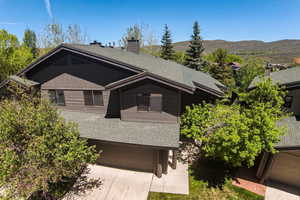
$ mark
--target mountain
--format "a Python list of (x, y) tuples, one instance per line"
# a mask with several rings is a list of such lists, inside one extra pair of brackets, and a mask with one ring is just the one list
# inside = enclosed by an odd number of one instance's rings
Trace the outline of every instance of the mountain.
[[(218, 48), (222, 48), (226, 49), (231, 53), (239, 55), (243, 57), (252, 56), (259, 57), (273, 63), (282, 63), (280, 64), (288, 63), (292, 63), (294, 58), (300, 57), (300, 40), (282, 40), (270, 42), (259, 41), (255, 40), (241, 41), (237, 41), (213, 40), (204, 40), (204, 45), (206, 49), (205, 52), (208, 53), (213, 51)], [(182, 42), (178, 42), (174, 43), (175, 50), (181, 51), (185, 51), (187, 48), (189, 43), (187, 40)]]

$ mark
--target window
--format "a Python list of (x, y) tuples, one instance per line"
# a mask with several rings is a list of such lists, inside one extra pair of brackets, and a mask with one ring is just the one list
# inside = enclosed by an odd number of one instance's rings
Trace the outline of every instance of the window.
[(65, 99), (63, 90), (49, 90), (48, 93), (49, 94), (49, 98), (50, 102), (56, 105), (64, 106), (65, 104)]
[(292, 104), (293, 98), (292, 96), (286, 96), (285, 99), (284, 107), (289, 108), (291, 108)]
[(161, 112), (162, 110), (162, 95), (160, 94), (151, 94), (150, 97), (150, 110), (156, 112)]
[(84, 99), (85, 105), (90, 105), (103, 106), (103, 98), (102, 91), (86, 90), (87, 91), (83, 91), (84, 95)]
[(140, 93), (138, 94), (137, 95), (137, 110), (140, 111), (144, 111), (161, 112), (162, 110), (162, 94), (152, 93)]
[(137, 94), (137, 110), (140, 111), (149, 111), (150, 99), (150, 94), (146, 93), (141, 93)]

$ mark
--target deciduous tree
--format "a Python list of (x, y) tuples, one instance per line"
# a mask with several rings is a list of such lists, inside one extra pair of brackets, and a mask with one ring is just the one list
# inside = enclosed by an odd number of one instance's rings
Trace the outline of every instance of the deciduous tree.
[(23, 45), (20, 45), (20, 44), (16, 36), (8, 33), (6, 30), (0, 30), (0, 81), (2, 81), (8, 77), (8, 76), (16, 73), (23, 68), (32, 61), (33, 57), (31, 50), (27, 47)]
[(39, 194), (38, 199), (47, 199), (44, 197), (49, 197), (50, 185), (56, 184), (64, 181), (71, 177), (77, 177), (79, 172), (86, 167), (87, 163), (94, 163), (98, 155), (93, 147), (89, 147), (86, 141), (79, 138), (78, 128), (75, 124), (66, 122), (59, 114), (57, 110), (50, 105), (47, 101), (40, 100), (24, 93), (20, 93), (17, 97), (18, 101), (3, 100), (0, 104), (0, 186), (3, 190), (1, 192), (1, 197), (5, 199), (27, 199), (33, 195)]
[(286, 94), (278, 85), (274, 85), (270, 79), (266, 79), (259, 83), (256, 88), (246, 93), (240, 93), (237, 101), (231, 105), (219, 103), (215, 105), (208, 104), (196, 105), (187, 108), (181, 119), (181, 134), (192, 139), (197, 143), (201, 142), (201, 149), (205, 156), (215, 159), (220, 159), (235, 167), (244, 166), (250, 167), (254, 165), (254, 161), (260, 153), (264, 151), (274, 153), (276, 152), (274, 146), (279, 140), (280, 136), (284, 134), (284, 127), (277, 127), (277, 121), (286, 115), (281, 109), (284, 102), (282, 97)]

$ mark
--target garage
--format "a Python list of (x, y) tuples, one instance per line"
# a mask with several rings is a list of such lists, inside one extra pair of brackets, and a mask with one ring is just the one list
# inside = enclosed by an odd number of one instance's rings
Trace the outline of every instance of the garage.
[(97, 162), (97, 163), (102, 165), (120, 168), (141, 171), (149, 172), (153, 172), (154, 164), (154, 152), (156, 151), (150, 148), (136, 147), (135, 147), (127, 145), (118, 144), (100, 143), (98, 141), (97, 145), (97, 149), (102, 151), (100, 157)]
[(275, 181), (293, 186), (298, 187), (300, 188), (300, 151), (298, 150), (296, 151), (291, 151), (281, 152), (275, 156), (273, 162), (272, 166), (270, 170), (269, 179), (273, 181)]

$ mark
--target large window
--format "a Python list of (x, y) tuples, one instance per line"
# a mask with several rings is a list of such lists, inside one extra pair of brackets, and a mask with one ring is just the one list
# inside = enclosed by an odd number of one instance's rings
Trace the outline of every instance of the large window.
[(83, 91), (84, 95), (84, 99), (85, 105), (90, 105), (103, 106), (103, 98), (102, 91), (90, 90), (85, 90), (87, 91)]
[(146, 111), (161, 112), (162, 110), (162, 94), (154, 93), (138, 93), (137, 96), (137, 110), (140, 111)]
[(49, 97), (49, 99), (51, 103), (56, 105), (63, 106), (65, 105), (65, 99), (63, 90), (50, 90), (48, 91)]

